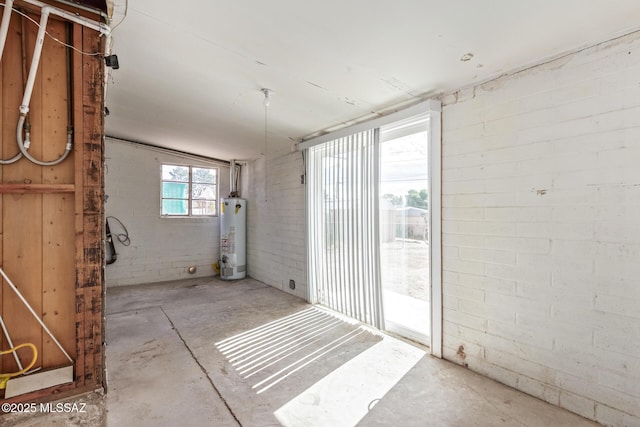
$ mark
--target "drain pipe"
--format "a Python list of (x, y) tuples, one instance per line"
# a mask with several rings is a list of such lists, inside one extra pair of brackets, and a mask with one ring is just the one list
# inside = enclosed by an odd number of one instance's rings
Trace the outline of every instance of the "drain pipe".
[(64, 153), (58, 159), (51, 161), (42, 161), (35, 158), (29, 154), (28, 150), (30, 143), (28, 139), (26, 143), (23, 139), (24, 126), (29, 109), (29, 106), (34, 85), (44, 42), (49, 15), (53, 9), (45, 5), (41, 10), (41, 17), (31, 65), (28, 76), (22, 103), (19, 108), (20, 113), (16, 131), (16, 140), (21, 153), (29, 160), (33, 163), (42, 166), (51, 166), (59, 164), (67, 158), (72, 149), (71, 139), (68, 138)]
[(0, 26), (0, 60), (2, 57), (3, 51), (4, 49), (8, 31), (14, 0), (6, 0), (5, 2), (3, 14), (2, 19)]
[(236, 169), (236, 164), (235, 160), (231, 160), (230, 163), (230, 190), (229, 197), (238, 197), (238, 193), (236, 183), (237, 176)]
[(24, 113), (28, 112), (31, 97), (35, 81), (43, 46), (49, 15), (51, 11), (51, 7), (44, 7), (41, 11), (41, 17), (34, 50), (31, 65), (28, 76), (22, 103), (20, 107), (21, 114), (25, 109)]

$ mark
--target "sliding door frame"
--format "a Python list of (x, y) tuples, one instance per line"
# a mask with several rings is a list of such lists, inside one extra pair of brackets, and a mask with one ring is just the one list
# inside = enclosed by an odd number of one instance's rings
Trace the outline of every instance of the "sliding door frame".
[[(431, 318), (430, 347), (431, 354), (442, 359), (443, 322), (442, 318), (443, 308), (442, 281), (442, 223), (441, 206), (442, 170), (441, 125), (442, 118), (440, 101), (428, 100), (407, 108), (378, 118), (353, 125), (298, 143), (297, 148), (307, 158), (307, 149), (314, 146), (366, 130), (381, 127), (410, 117), (427, 114), (430, 120), (429, 133), (429, 191), (430, 207), (429, 212), (430, 218), (429, 243), (430, 273), (430, 314)], [(308, 252), (314, 250), (309, 245), (310, 223), (309, 225), (307, 208), (311, 192), (308, 185), (309, 180), (305, 180), (305, 200), (306, 248)], [(317, 298), (313, 290), (311, 272), (309, 268), (309, 262), (307, 259), (307, 300), (311, 303), (317, 303)]]
[(443, 304), (442, 281), (442, 171), (441, 107), (439, 104), (437, 111), (430, 111), (429, 143), (429, 169), (430, 207), (429, 211), (430, 219), (429, 241), (430, 259), (430, 273), (431, 277), (430, 296), (431, 303), (430, 312), (431, 320), (430, 349), (433, 356), (442, 358), (443, 334)]

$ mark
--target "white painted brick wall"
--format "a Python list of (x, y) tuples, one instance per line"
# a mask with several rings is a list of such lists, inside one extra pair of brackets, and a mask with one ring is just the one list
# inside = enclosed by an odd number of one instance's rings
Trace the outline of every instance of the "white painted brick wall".
[[(305, 187), (300, 180), (304, 170), (301, 152), (293, 152), (288, 147), (270, 154), (265, 177), (264, 159), (259, 159), (249, 164), (249, 174), (245, 196), (248, 200), (248, 271), (250, 276), (277, 288), (306, 299), (306, 251)], [(295, 280), (295, 290), (289, 289), (289, 280)]]
[(640, 34), (636, 33), (497, 80), (443, 96), (443, 201), (444, 357), (533, 395), (607, 425), (640, 426)]
[[(211, 266), (219, 257), (219, 218), (162, 218), (160, 214), (160, 169), (162, 163), (191, 164), (211, 167), (211, 163), (157, 151), (147, 147), (107, 138), (105, 152), (107, 171), (105, 178), (105, 191), (108, 196), (105, 215), (118, 217), (128, 229), (132, 245), (125, 247), (116, 241), (117, 261), (113, 264), (106, 266), (106, 282), (108, 287), (175, 280), (183, 278), (212, 276), (214, 272)], [(229, 167), (216, 165), (219, 169), (219, 196), (226, 196), (229, 191)], [(109, 220), (112, 233), (121, 232), (119, 225), (115, 221)], [(187, 266), (197, 266), (197, 272), (193, 275), (187, 274)]]

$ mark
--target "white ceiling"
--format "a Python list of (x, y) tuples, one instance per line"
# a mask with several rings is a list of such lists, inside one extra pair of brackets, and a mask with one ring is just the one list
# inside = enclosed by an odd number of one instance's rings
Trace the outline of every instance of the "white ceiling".
[[(113, 32), (113, 53), (118, 54), (120, 69), (112, 71), (107, 92), (107, 135), (222, 159), (256, 159), (265, 152), (265, 112), (261, 87), (274, 90), (268, 113), (267, 152), (285, 149), (302, 137), (441, 92), (456, 89), (553, 56), (637, 29), (640, 6), (637, 0), (466, 0), (450, 1), (416, 0), (384, 1), (378, 0), (268, 1), (226, 0), (129, 0), (127, 17)], [(470, 62), (459, 61), (465, 53), (474, 53)]]

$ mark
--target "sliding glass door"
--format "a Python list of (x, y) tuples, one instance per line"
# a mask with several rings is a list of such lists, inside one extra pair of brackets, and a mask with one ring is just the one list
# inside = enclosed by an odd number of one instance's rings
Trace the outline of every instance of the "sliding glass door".
[(439, 104), (428, 103), (338, 132), (333, 136), (325, 136), (299, 144), (305, 151), (307, 182), (308, 270), (309, 302), (321, 304), (382, 329), (391, 331), (431, 346), (433, 355), (441, 355), (441, 298), (439, 174)]
[(378, 172), (376, 166), (378, 162), (378, 129), (373, 129), (337, 139), (309, 149), (307, 171), (310, 177), (307, 198), (309, 233), (309, 269), (314, 272), (312, 284), (314, 288), (312, 301), (322, 304), (349, 316), (379, 328), (383, 328), (380, 282), (378, 235)]
[(430, 334), (430, 309), (429, 194), (429, 170), (428, 117), (421, 116), (385, 126), (380, 129), (380, 257), (381, 281), (384, 311), (384, 324), (386, 329), (428, 345)]

